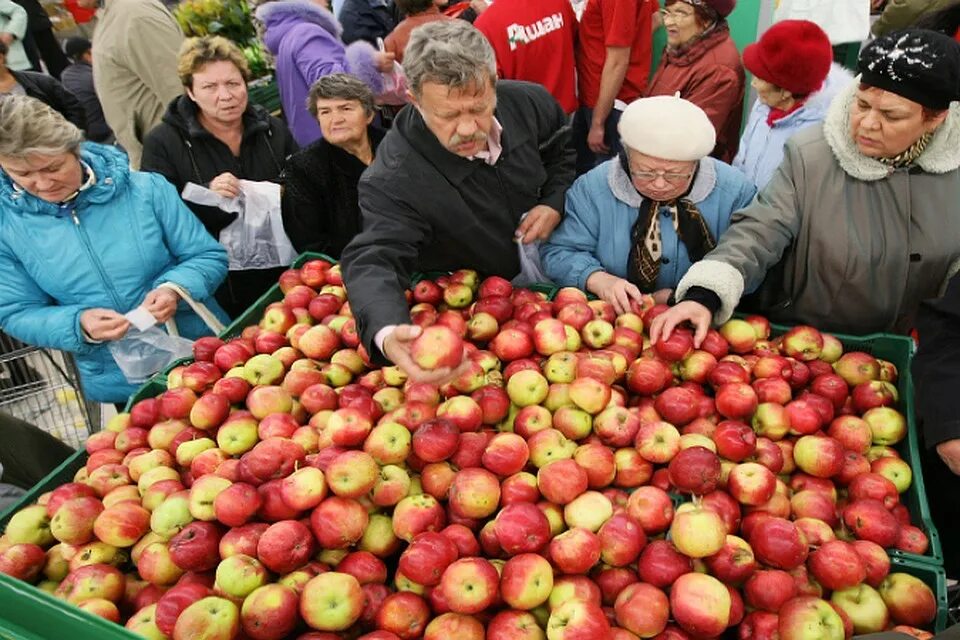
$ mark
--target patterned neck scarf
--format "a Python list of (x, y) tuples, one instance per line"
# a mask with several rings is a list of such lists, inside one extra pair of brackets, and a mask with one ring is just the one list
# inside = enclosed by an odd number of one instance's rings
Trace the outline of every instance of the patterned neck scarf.
[(899, 168), (906, 167), (914, 163), (924, 151), (932, 137), (933, 133), (929, 132), (925, 134), (906, 150), (895, 156), (886, 158), (878, 158), (878, 161), (885, 165), (895, 168)]
[[(654, 201), (644, 197), (639, 209), (639, 214), (631, 235), (632, 242), (627, 267), (627, 279), (645, 292), (651, 292), (655, 290), (663, 253), (662, 245), (661, 218), (660, 214), (662, 207), (668, 207), (671, 214), (671, 223), (677, 235), (686, 248), (691, 262), (697, 262), (717, 245), (697, 205), (687, 197), (699, 171), (699, 164), (686, 192), (676, 199), (666, 202)], [(630, 175), (626, 155), (621, 153), (620, 159), (625, 171)]]

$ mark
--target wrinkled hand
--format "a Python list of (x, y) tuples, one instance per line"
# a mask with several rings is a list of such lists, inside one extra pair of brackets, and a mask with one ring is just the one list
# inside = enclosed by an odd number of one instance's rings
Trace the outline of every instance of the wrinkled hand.
[(209, 189), (215, 192), (222, 197), (231, 198), (235, 198), (241, 194), (241, 187), (239, 183), (239, 179), (229, 172), (225, 172), (212, 179), (209, 185)]
[(115, 310), (100, 308), (93, 308), (83, 312), (80, 317), (80, 324), (87, 336), (94, 340), (101, 341), (112, 341), (120, 339), (125, 335), (130, 326), (130, 322)]
[(667, 311), (657, 316), (651, 323), (649, 331), (651, 343), (669, 339), (674, 329), (683, 322), (690, 322), (695, 327), (694, 345), (698, 349), (705, 338), (711, 323), (712, 315), (707, 307), (696, 302), (690, 301), (683, 301), (672, 307)]
[(156, 319), (158, 323), (163, 323), (170, 319), (176, 311), (180, 297), (176, 292), (166, 287), (158, 287), (147, 294), (142, 304)]
[(942, 460), (950, 469), (955, 475), (960, 475), (960, 439), (953, 439), (939, 444), (936, 448), (937, 452)]
[(537, 240), (546, 241), (562, 219), (559, 213), (551, 207), (544, 205), (537, 205), (530, 210), (515, 232), (515, 236), (522, 239), (523, 244), (528, 244)]
[(605, 143), (605, 128), (603, 123), (595, 124), (592, 124), (588, 134), (587, 141), (588, 146), (593, 153), (598, 154), (609, 154), (609, 149)]
[(470, 6), (478, 16), (489, 7), (489, 3), (485, 0), (471, 0)]
[(632, 312), (631, 299), (641, 303), (643, 295), (635, 285), (624, 279), (602, 271), (597, 271), (589, 276), (586, 283), (588, 290), (613, 306), (617, 314), (620, 315)]
[(375, 65), (378, 70), (383, 73), (389, 73), (394, 69), (395, 53), (382, 51), (375, 55)]
[(422, 332), (422, 328), (416, 325), (398, 325), (383, 341), (383, 354), (408, 375), (409, 381), (420, 382), (441, 386), (453, 380), (463, 373), (470, 364), (465, 358), (459, 367), (453, 369), (447, 368), (432, 370), (425, 370), (421, 368), (413, 361), (410, 350), (411, 344)]

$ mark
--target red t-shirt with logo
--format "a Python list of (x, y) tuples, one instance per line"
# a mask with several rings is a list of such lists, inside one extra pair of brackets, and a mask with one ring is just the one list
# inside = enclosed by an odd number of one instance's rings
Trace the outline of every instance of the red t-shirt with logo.
[(620, 91), (617, 98), (628, 103), (642, 96), (646, 91), (652, 60), (652, 19), (655, 12), (659, 10), (659, 2), (655, 0), (588, 0), (580, 22), (577, 52), (577, 65), (580, 105), (594, 109), (599, 96), (600, 83), (607, 47), (631, 47), (630, 63)]
[(556, 98), (565, 112), (572, 113), (577, 107), (574, 46), (577, 24), (576, 17), (569, 0), (496, 0), (474, 21), (474, 26), (486, 36), (495, 50), (499, 77), (512, 80), (524, 80), (541, 84)]

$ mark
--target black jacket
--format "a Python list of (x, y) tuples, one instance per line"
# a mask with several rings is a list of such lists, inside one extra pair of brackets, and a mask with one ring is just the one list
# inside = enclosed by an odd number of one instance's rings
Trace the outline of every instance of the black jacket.
[(77, 98), (58, 81), (49, 75), (28, 71), (17, 71), (9, 70), (18, 83), (22, 86), (26, 94), (43, 102), (61, 114), (69, 121), (82, 130), (86, 130), (87, 124), (84, 108)]
[[(161, 123), (151, 130), (144, 140), (141, 170), (160, 173), (181, 192), (187, 183), (191, 182), (205, 186), (215, 177), (228, 171), (238, 178), (259, 181), (278, 181), (287, 157), (297, 150), (296, 144), (283, 122), (271, 116), (259, 105), (250, 104), (243, 117), (244, 130), (239, 157), (235, 157), (227, 146), (202, 127), (197, 118), (197, 105), (185, 95), (172, 100)], [(236, 214), (225, 212), (218, 208), (186, 202), (187, 206), (191, 209), (214, 237), (236, 218)]]
[(61, 74), (61, 82), (65, 88), (73, 94), (82, 105), (86, 116), (87, 126), (87, 139), (97, 142), (110, 142), (113, 138), (113, 134), (104, 117), (101, 105), (94, 88), (92, 68), (90, 64), (81, 61), (73, 63), (63, 70)]
[[(298, 252), (317, 251), (338, 259), (345, 246), (361, 229), (360, 209), (358, 202), (358, 182), (367, 166), (349, 152), (321, 139), (290, 157), (282, 175), (283, 186), (282, 211), (285, 231)], [(367, 129), (374, 154), (386, 133), (381, 129), (372, 126)]]
[(365, 40), (376, 47), (378, 38), (385, 38), (395, 27), (397, 23), (393, 0), (345, 0), (337, 17), (343, 28), (341, 39), (345, 45), (358, 40)]
[(386, 325), (410, 322), (404, 291), (413, 272), (467, 268), (511, 278), (519, 273), (519, 255), (513, 236), (523, 214), (540, 203), (562, 212), (565, 192), (574, 179), (574, 155), (567, 119), (561, 107), (542, 86), (527, 82), (498, 81), (496, 117), (502, 127), (502, 153), (493, 167), (480, 160), (469, 160), (449, 153), (426, 127), (417, 109), (405, 106), (379, 147), (376, 159), (360, 180), (359, 195), (364, 229), (343, 251), (342, 263), (354, 314), (369, 354), (384, 362), (374, 344), (375, 333)]
[(916, 324), (919, 337), (919, 348), (914, 360), (913, 371), (915, 380), (917, 413), (922, 425), (924, 443), (929, 449), (947, 440), (960, 438), (960, 337), (960, 274), (952, 278), (944, 295), (941, 299), (924, 303), (919, 311)]

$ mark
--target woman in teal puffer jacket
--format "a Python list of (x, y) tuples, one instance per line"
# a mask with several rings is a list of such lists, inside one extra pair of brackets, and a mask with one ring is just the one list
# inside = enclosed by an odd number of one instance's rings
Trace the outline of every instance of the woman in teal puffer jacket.
[(162, 176), (129, 170), (127, 157), (112, 147), (82, 142), (82, 132), (37, 99), (11, 95), (0, 100), (0, 328), (28, 344), (74, 353), (88, 400), (123, 403), (137, 387), (126, 380), (113, 358), (107, 343), (124, 337), (131, 325), (122, 315), (142, 305), (161, 323), (174, 316), (180, 333), (191, 339), (211, 332), (172, 289), (159, 286), (167, 282), (178, 285), (224, 320), (225, 316), (211, 296), (227, 273), (227, 252), (208, 233)]

